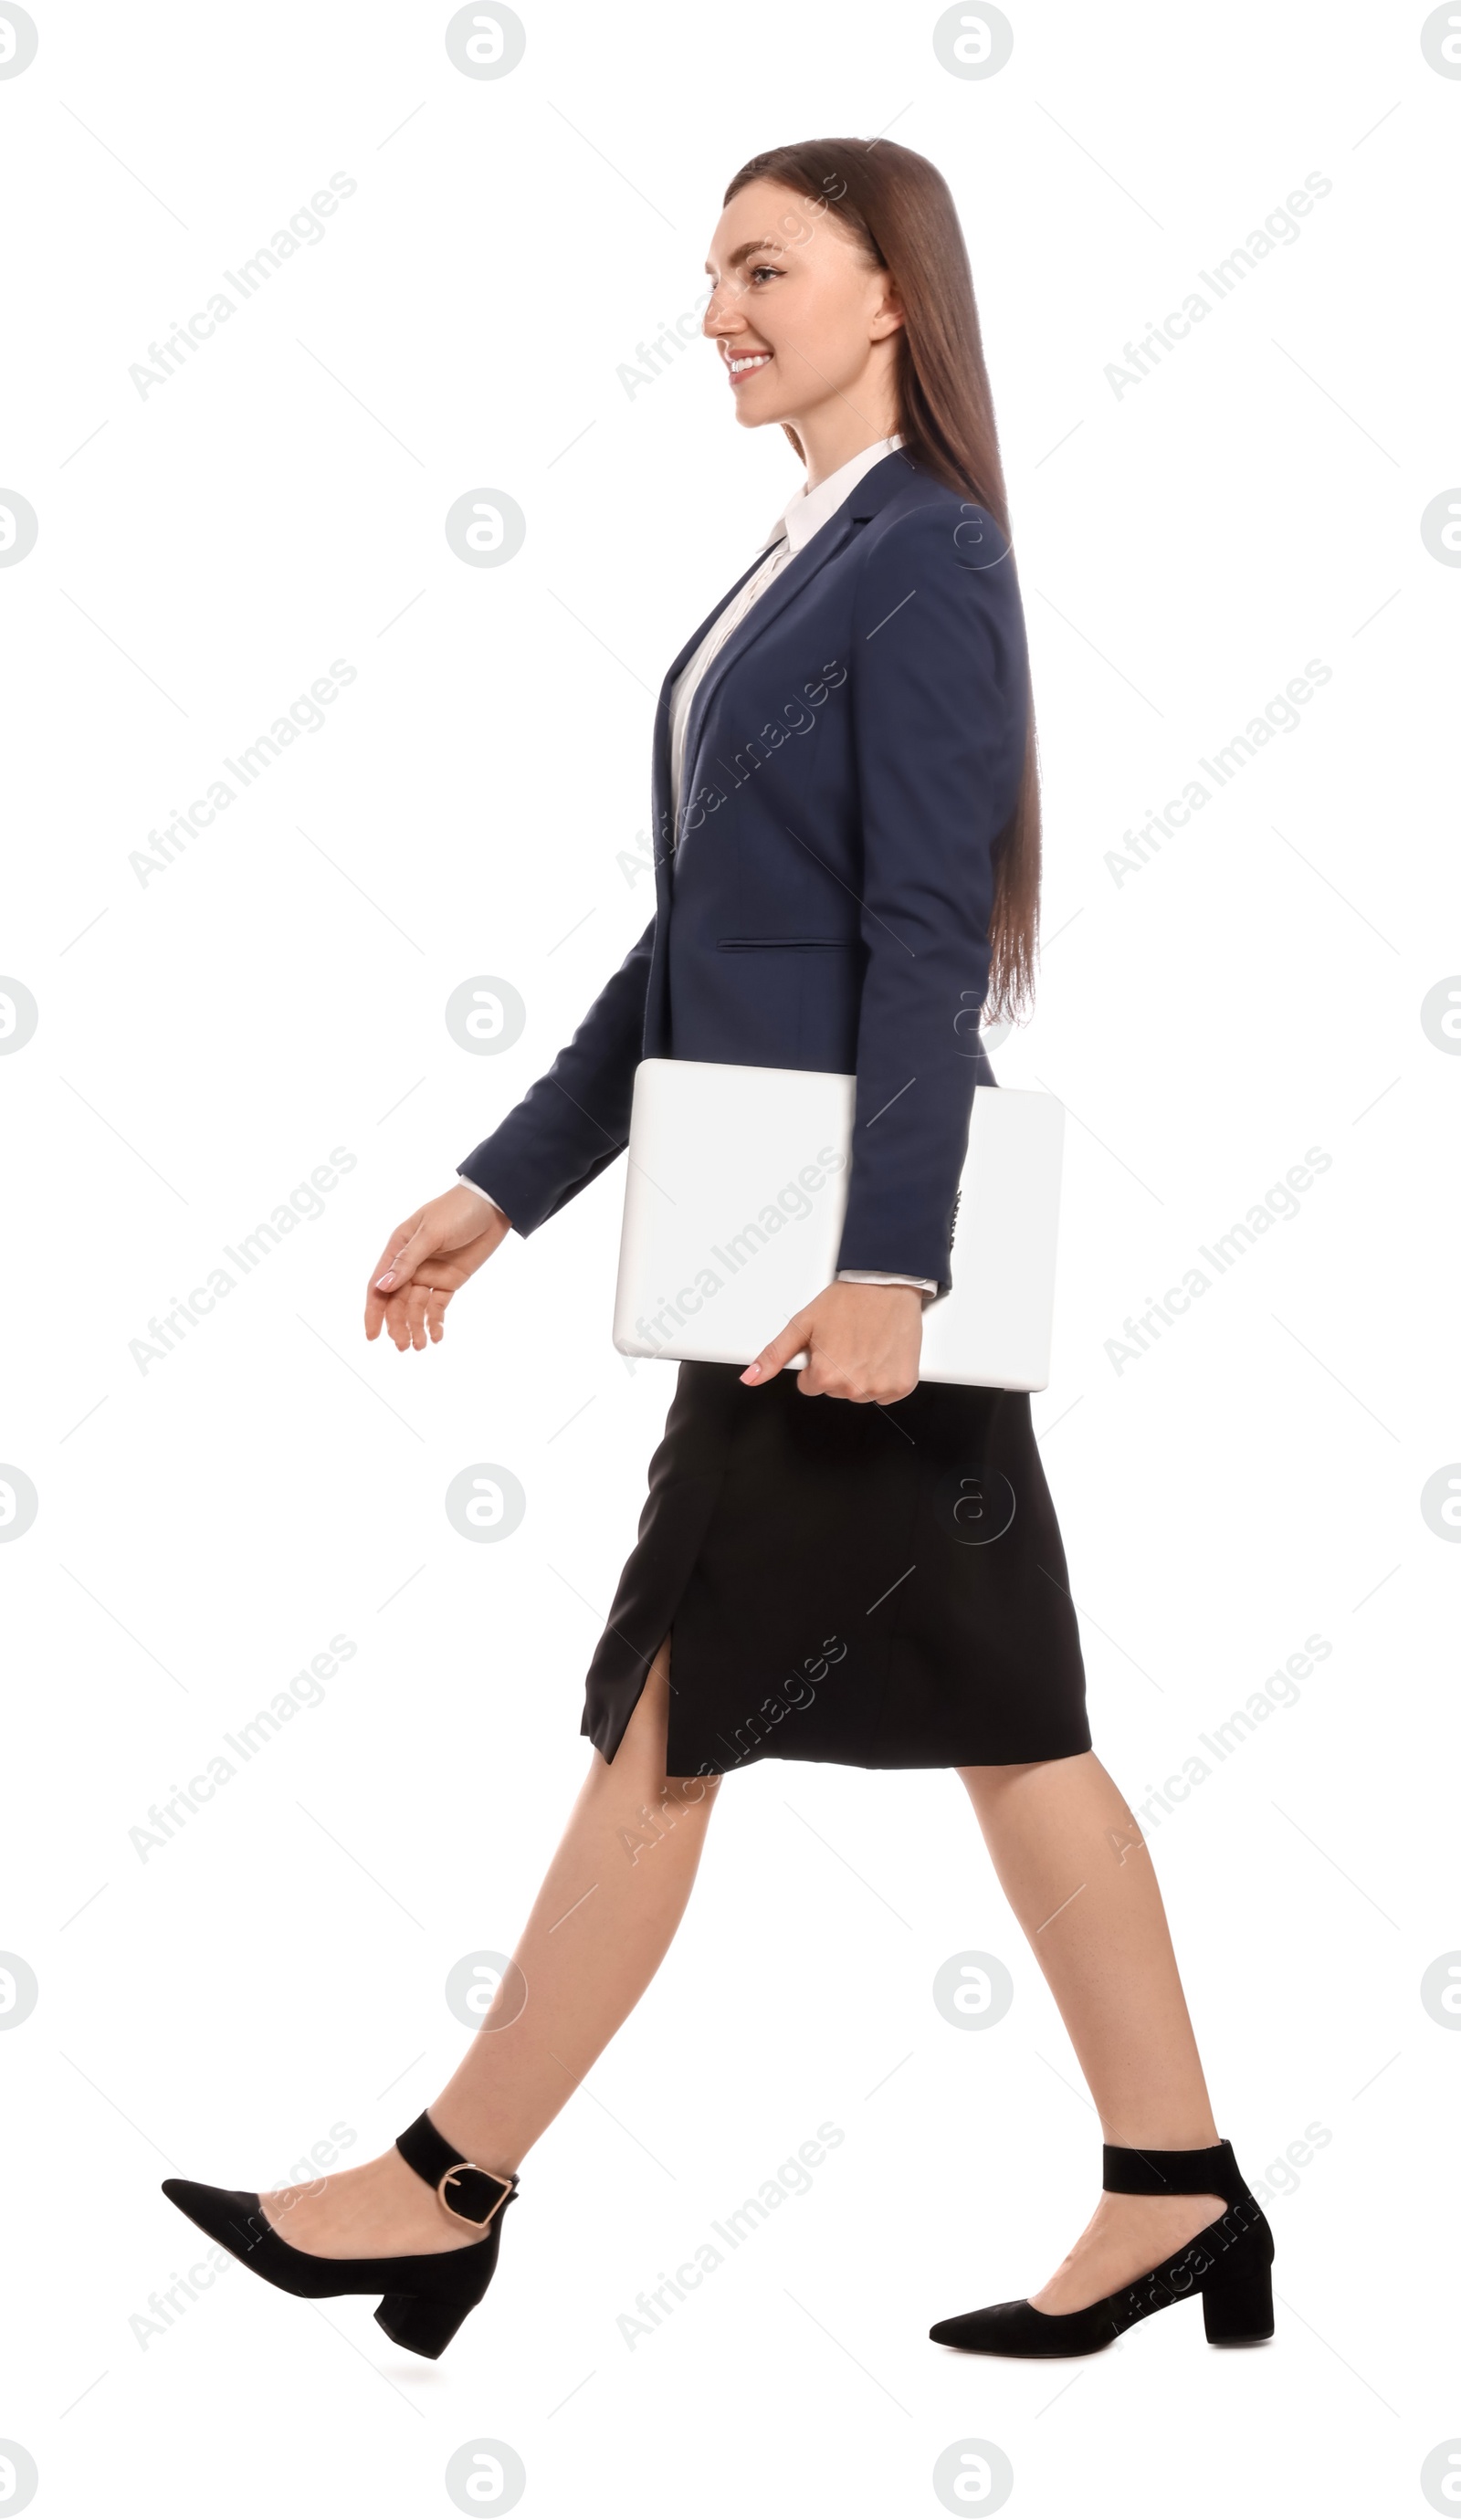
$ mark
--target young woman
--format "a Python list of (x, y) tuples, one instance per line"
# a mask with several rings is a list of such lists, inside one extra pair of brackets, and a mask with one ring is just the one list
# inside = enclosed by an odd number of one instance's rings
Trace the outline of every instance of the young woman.
[[(1092, 2221), (1035, 2295), (942, 2320), (933, 2339), (982, 2354), (1059, 2357), (1098, 2350), (1150, 2310), (1201, 2291), (1210, 2340), (1246, 2343), (1271, 2334), (1271, 2231), (1215, 2126), (1148, 1851), (1124, 1799), (1093, 1752), (1062, 1542), (1032, 1436), (1027, 1394), (919, 1381), (922, 1303), (952, 1283), (955, 1209), (975, 1084), (995, 1082), (978, 1040), (978, 1010), (1017, 1012), (1031, 985), (1039, 869), (1037, 784), (1026, 644), (995, 430), (967, 259), (950, 193), (928, 160), (894, 144), (833, 139), (766, 152), (735, 175), (710, 246), (705, 322), (742, 427), (782, 427), (806, 472), (760, 556), (668, 668), (653, 740), (657, 913), (555, 1062), (438, 1194), (392, 1233), (367, 1292), (366, 1332), (417, 1351), (441, 1338), (446, 1305), (513, 1229), (529, 1236), (623, 1150), (636, 1063), (648, 1055), (856, 1073), (855, 1120), (838, 1275), (747, 1367), (682, 1364), (633, 1550), (586, 1680), (590, 1769), (495, 2002), (451, 2081), (387, 2153), (309, 2186), (257, 2194), (164, 2182), (180, 2208), (274, 2285), (306, 2296), (381, 2291), (378, 2318), (394, 2342), (435, 2357), (488, 2285), (521, 2163), (645, 1990), (681, 1920), (723, 1775), (758, 1757), (956, 1770), (1072, 2038), (1103, 2123), (1103, 2189)], [(672, 1817), (647, 1866), (623, 1861), (648, 1806)]]

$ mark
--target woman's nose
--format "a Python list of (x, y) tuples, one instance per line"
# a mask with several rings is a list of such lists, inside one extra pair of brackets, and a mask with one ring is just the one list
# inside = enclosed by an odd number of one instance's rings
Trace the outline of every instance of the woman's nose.
[(718, 287), (708, 301), (703, 319), (703, 331), (707, 338), (713, 339), (723, 335), (729, 335), (745, 330), (745, 319), (736, 306), (733, 297), (722, 286)]

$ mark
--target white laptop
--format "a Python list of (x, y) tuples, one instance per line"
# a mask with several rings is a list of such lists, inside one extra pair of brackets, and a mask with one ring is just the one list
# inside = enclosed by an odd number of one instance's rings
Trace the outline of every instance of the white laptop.
[[(837, 1073), (651, 1058), (636, 1069), (613, 1343), (624, 1355), (747, 1365), (835, 1275), (845, 1203), (856, 1079)], [(1033, 1391), (1048, 1386), (1065, 1106), (1046, 1093), (977, 1086), (950, 1260), (953, 1289), (924, 1305), (920, 1379)], [(807, 1361), (804, 1348), (790, 1363), (797, 1371)]]

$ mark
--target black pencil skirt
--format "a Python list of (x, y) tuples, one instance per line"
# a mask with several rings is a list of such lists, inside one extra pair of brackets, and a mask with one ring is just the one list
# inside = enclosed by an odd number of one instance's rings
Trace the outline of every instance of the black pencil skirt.
[(792, 1369), (760, 1387), (742, 1384), (737, 1365), (682, 1362), (633, 1548), (587, 1674), (581, 1730), (612, 1762), (662, 1639), (671, 1636), (666, 1775), (721, 1774), (766, 1757), (890, 1769), (1023, 1763), (1073, 1755), (1091, 1748), (1081, 1649), (1059, 1528), (1033, 1437), (1028, 1394), (926, 1381), (890, 1407), (800, 1393)]

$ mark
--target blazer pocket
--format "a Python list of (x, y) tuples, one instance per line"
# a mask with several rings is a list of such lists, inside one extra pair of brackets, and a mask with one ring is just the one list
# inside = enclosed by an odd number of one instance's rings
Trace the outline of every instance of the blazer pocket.
[(844, 936), (765, 936), (761, 937), (722, 937), (716, 940), (718, 950), (740, 951), (784, 949), (804, 950), (846, 950), (854, 940)]

